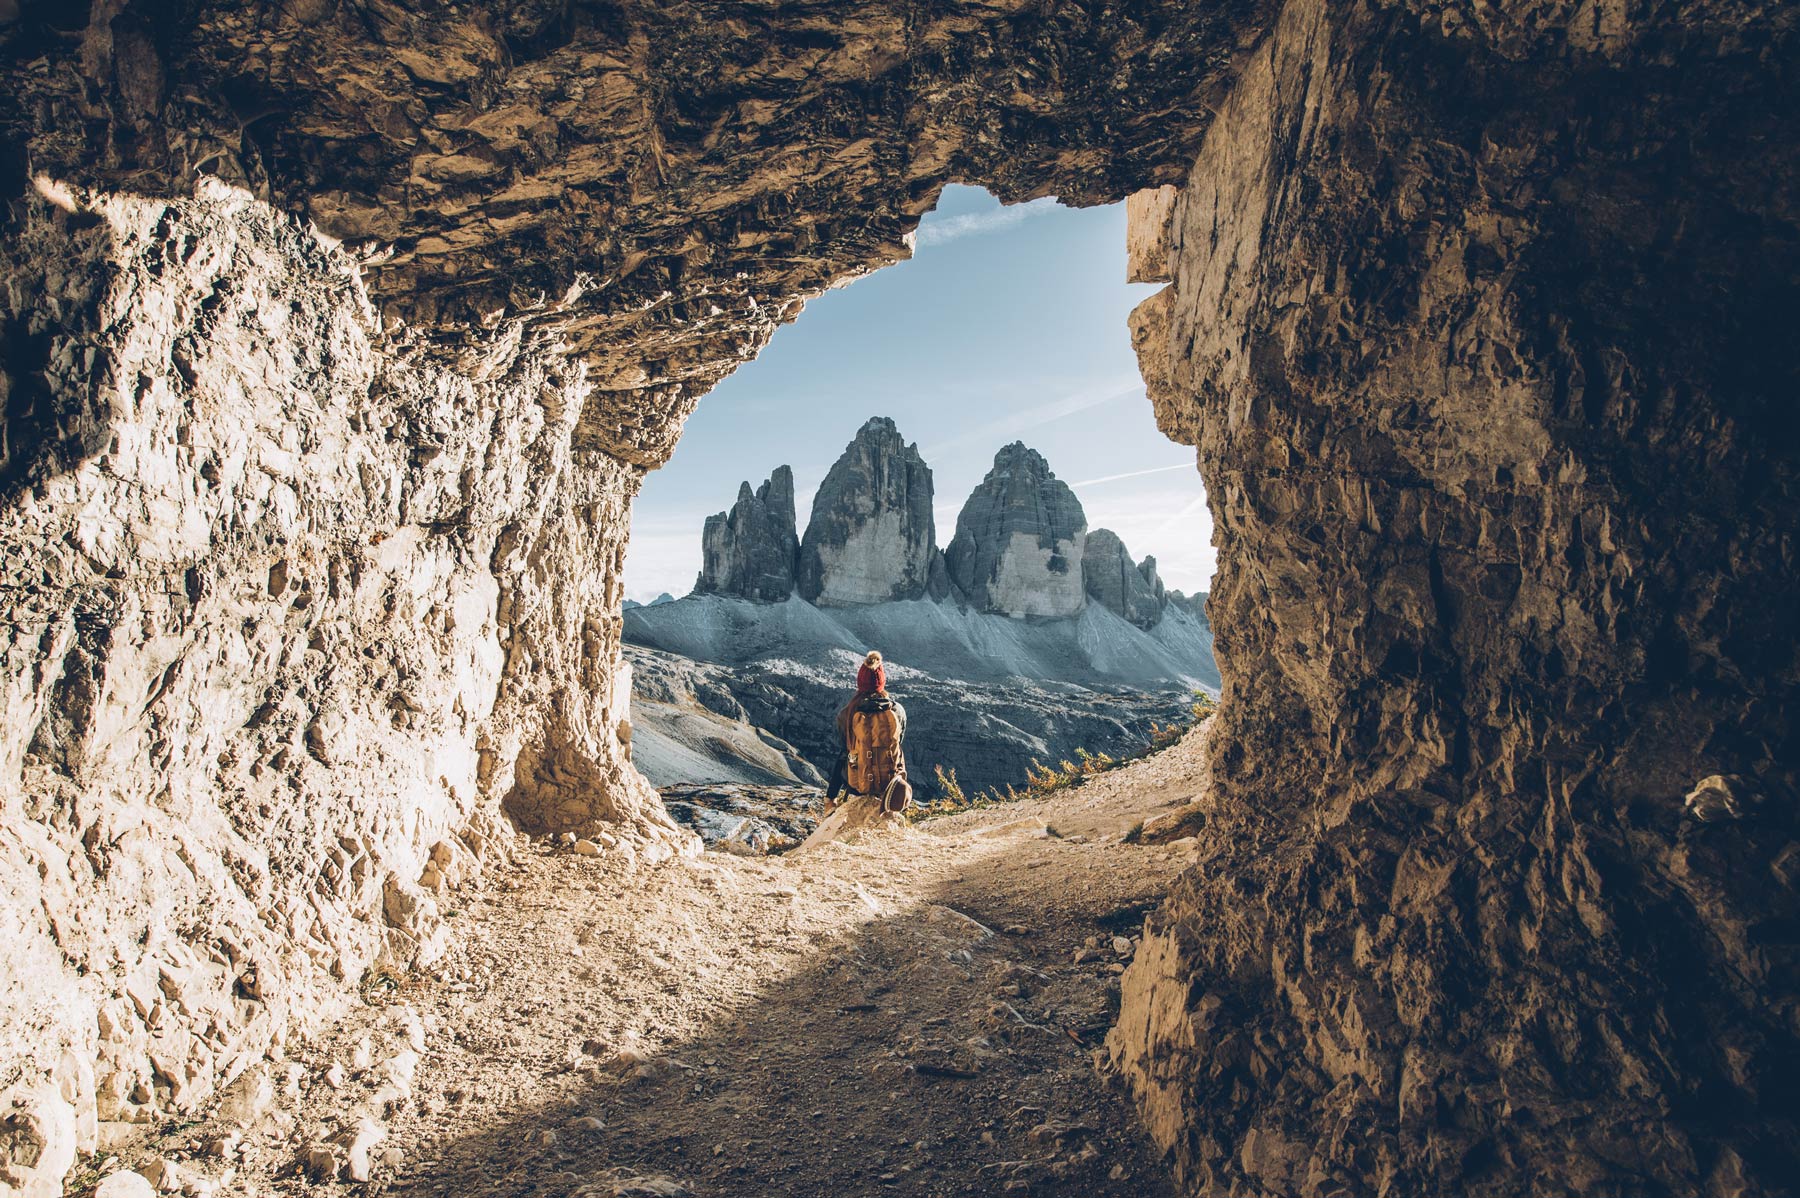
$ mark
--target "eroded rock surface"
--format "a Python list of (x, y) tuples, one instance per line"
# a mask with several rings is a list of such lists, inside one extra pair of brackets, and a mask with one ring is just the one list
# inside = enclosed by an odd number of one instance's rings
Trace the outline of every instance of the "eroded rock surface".
[(0, 757), (6, 937), (23, 980), (0, 1000), (0, 1092), (9, 1161), (54, 1189), (68, 1143), (93, 1147), (97, 1126), (189, 1110), (290, 1032), (328, 1015), (378, 957), (425, 967), (438, 937), (422, 878), (469, 878), (515, 824), (535, 833), (606, 825), (641, 858), (690, 846), (627, 761), (629, 675), (618, 665), (618, 591), (629, 503), (644, 468), (665, 461), (694, 402), (824, 286), (907, 256), (906, 235), (949, 177), (986, 181), (1007, 197), (1105, 201), (1180, 169), (1264, 7), (1040, 10), (1029, 5), (729, 11), (696, 6), (207, 4), (170, 8), (106, 0), (92, 5), (23, 4), (0, 12), (0, 126), (6, 133), (5, 431), (0, 436), (0, 521), (8, 612)]
[[(352, 261), (290, 218), (215, 184), (193, 200), (168, 203), (121, 196), (62, 197), (76, 212), (38, 204), (7, 245), (6, 325), (29, 351), (7, 359), (8, 474), (0, 500), (0, 554), (9, 604), (0, 730), (6, 836), (0, 841), (9, 983), (0, 999), (0, 1036), (19, 1127), (72, 1127), (78, 1149), (92, 1152), (106, 1128), (196, 1111), (216, 1088), (337, 1008), (370, 967), (430, 969), (444, 944), (433, 891), (475, 881), (519, 825), (542, 830), (606, 822), (656, 856), (690, 845), (623, 757), (630, 680), (618, 657), (619, 561), (635, 470), (571, 443), (586, 384), (580, 364), (502, 335), (475, 349), (467, 373), (432, 366), (382, 336)], [(55, 1160), (61, 1140), (24, 1131), (15, 1156)]]
[(739, 495), (730, 512), (708, 517), (703, 530), (703, 567), (694, 589), (698, 593), (718, 593), (771, 602), (784, 601), (794, 592), (799, 546), (796, 524), (793, 474), (791, 468), (782, 464), (753, 494), (747, 481), (741, 484)]
[(1220, 1193), (1783, 1193), (1796, 1167), (1795, 634), (1800, 488), (1789, 408), (1799, 386), (1786, 315), (1797, 309), (1796, 34), (1787, 5), (1190, 4), (857, 6), (233, 4), (103, 2), (0, 13), (7, 189), (0, 537), (8, 613), (0, 706), (0, 918), (15, 981), (0, 998), (0, 1100), (8, 1179), (53, 1194), (58, 1168), (125, 1122), (183, 1112), (338, 1003), (377, 960), (426, 968), (442, 940), (432, 887), (468, 884), (518, 825), (539, 831), (603, 823), (658, 853), (685, 844), (625, 759), (628, 713), (616, 622), (627, 507), (643, 469), (665, 461), (694, 402), (824, 286), (891, 261), (946, 179), (1088, 203), (1181, 182), (1133, 204), (1132, 277), (1169, 279), (1132, 327), (1161, 427), (1201, 453), (1223, 564), (1211, 604), (1227, 678), (1201, 855), (1137, 952), (1111, 1052), (1188, 1186)]
[(1077, 614), (1087, 602), (1082, 563), (1087, 530), (1085, 513), (1070, 487), (1055, 476), (1041, 454), (1016, 441), (997, 452), (992, 468), (966, 501), (958, 517), (955, 535), (944, 554), (951, 580), (978, 610), (1016, 616), (1065, 617)]
[(1123, 542), (1110, 529), (1096, 529), (1086, 535), (1082, 557), (1083, 585), (1089, 598), (1141, 628), (1152, 629), (1163, 615), (1164, 590), (1153, 557), (1146, 557), (1141, 564), (1133, 563)]
[(698, 397), (757, 350), (824, 286), (908, 256), (907, 237), (947, 180), (980, 181), (1009, 201), (1054, 194), (1074, 203), (1114, 202), (1141, 185), (1176, 181), (1234, 67), (1274, 7), (1264, 0), (1120, 6), (972, 0), (931, 8), (889, 3), (745, 9), (701, 3), (626, 3), (601, 7), (535, 0), (407, 6), (311, 0), (296, 4), (197, 3), (176, 13), (129, 0), (85, 6), (24, 4), (21, 19), (0, 25), (16, 85), (0, 96), (0, 118), (38, 172), (158, 196), (187, 195), (197, 174), (213, 174), (306, 217), (367, 257), (369, 285), (384, 318), (459, 335), (513, 315), (568, 338), (591, 365), (577, 441), (639, 466), (665, 461)]
[(816, 492), (799, 559), (799, 592), (807, 601), (824, 606), (863, 605), (922, 598), (927, 592), (936, 553), (932, 474), (915, 445), (906, 443), (892, 418), (873, 417), (865, 423), (829, 471)]
[[(1190, 1185), (1204, 1193), (1780, 1194), (1793, 1185), (1797, 1046), (1795, 708), (1800, 480), (1790, 407), (1797, 359), (1768, 349), (1800, 278), (1795, 139), (1777, 127), (1797, 99), (1792, 19), (1771, 7), (1614, 12), (1598, 22), (1556, 6), (1468, 22), (1296, 0), (1221, 111), (1165, 226), (1133, 240), (1170, 247), (1160, 291), (1133, 318), (1145, 373), (1165, 431), (1200, 448), (1222, 563), (1210, 602), (1225, 684), (1203, 848), (1128, 974), (1112, 1053)], [(1753, 812), (1707, 823), (1684, 802), (1707, 777), (1727, 774), (1761, 799)]]

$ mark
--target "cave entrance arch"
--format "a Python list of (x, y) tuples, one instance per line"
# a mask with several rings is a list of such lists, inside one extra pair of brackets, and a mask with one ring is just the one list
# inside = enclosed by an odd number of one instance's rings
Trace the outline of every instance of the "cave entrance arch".
[[(1218, 682), (1203, 605), (1210, 574), (1209, 522), (1193, 460), (1157, 430), (1130, 343), (1128, 316), (1155, 286), (1127, 281), (1125, 205), (1074, 211), (1049, 199), (1003, 207), (981, 189), (951, 186), (918, 228), (914, 258), (820, 297), (760, 355), (713, 391), (690, 418), (671, 463), (650, 474), (634, 503), (624, 633), (637, 698), (632, 717), (634, 763), (656, 784), (723, 782), (823, 784), (838, 756), (832, 714), (844, 696), (814, 676), (822, 668), (847, 685), (865, 646), (884, 649), (900, 696), (910, 695), (912, 772), (924, 797), (953, 786), (970, 794), (1024, 785), (1034, 764), (1133, 755), (1151, 742), (1152, 728), (1189, 721), (1196, 688), (1216, 697)], [(962, 727), (979, 695), (986, 734), (974, 741)], [(1070, 689), (1054, 704), (1041, 689), (1067, 683)]]
[[(88, 468), (39, 475), (8, 496), (5, 561), (26, 563), (5, 696), (6, 809), (74, 873), (7, 847), (8, 884), (29, 897), (89, 869), (124, 957), (83, 979), (62, 922), (30, 922), (20, 952), (42, 982), (5, 1015), (36, 1102), (97, 1101), (84, 1061), (125, 1094), (156, 1092), (145, 1053), (94, 1047), (102, 1001), (131, 1029), (126, 974), (151, 970), (152, 875), (231, 933), (266, 996), (324, 992), (415, 932), (424, 857), (504, 801), (529, 824), (562, 829), (602, 817), (667, 850), (672, 835), (614, 737), (622, 529), (642, 472), (666, 458), (693, 403), (791, 315), (797, 298), (901, 256), (903, 237), (946, 178), (1094, 203), (1172, 184), (1172, 284), (1140, 309), (1133, 330), (1153, 404), (1205, 464), (1228, 563), (1214, 597), (1230, 669), (1215, 860), (1183, 883), (1157, 926), (1158, 964), (1114, 1049), (1159, 1140), (1196, 1183), (1279, 1192), (1383, 1177), (1415, 1191), (1512, 1193), (1535, 1165), (1590, 1191), (1775, 1192), (1793, 1173), (1793, 830), (1797, 476), (1789, 403), (1800, 384), (1783, 316), (1797, 308), (1795, 33), (1781, 6), (1480, 12), (1288, 3), (858, 8), (834, 23), (779, 8), (706, 20), (662, 6), (522, 6), (479, 21), (464, 7), (96, 5), (79, 33), (25, 5), (3, 99), (10, 164), (85, 192), (9, 228), (7, 314), (52, 336), (18, 402), (104, 412), (119, 437), (79, 441)], [(83, 838), (128, 818), (163, 873), (125, 876)], [(263, 916), (281, 910), (328, 935), (317, 960), (284, 951)], [(99, 586), (127, 600), (117, 611), (83, 605)], [(264, 1020), (238, 1046), (255, 1056), (273, 1034)], [(320, 443), (358, 452), (299, 464)], [(212, 979), (227, 1010), (240, 976)]]

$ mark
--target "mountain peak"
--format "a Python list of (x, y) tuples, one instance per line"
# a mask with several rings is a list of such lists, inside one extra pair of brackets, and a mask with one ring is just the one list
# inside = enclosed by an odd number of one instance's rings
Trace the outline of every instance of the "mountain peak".
[(1016, 616), (1062, 617), (1077, 614), (1087, 602), (1081, 562), (1086, 530), (1085, 514), (1074, 492), (1053, 474), (1043, 456), (1020, 441), (1004, 446), (995, 456), (993, 468), (971, 494), (958, 518), (956, 534), (945, 554), (950, 578), (979, 609)]
[(1043, 455), (1021, 441), (1015, 441), (1004, 446), (996, 453), (988, 477), (1002, 477), (1015, 472), (1021, 472), (1035, 479), (1052, 479), (1056, 477)]
[(703, 566), (694, 588), (697, 593), (725, 594), (772, 602), (783, 601), (793, 593), (798, 549), (791, 468), (783, 464), (753, 492), (748, 481), (742, 482), (733, 509), (708, 517), (703, 528)]
[(803, 598), (823, 606), (857, 605), (923, 597), (929, 587), (935, 546), (932, 474), (915, 445), (907, 445), (892, 417), (875, 416), (865, 422), (826, 475), (817, 492), (799, 554), (798, 585)]
[(1122, 540), (1111, 530), (1100, 527), (1087, 535), (1082, 565), (1085, 588), (1091, 600), (1147, 631), (1160, 620), (1163, 610), (1163, 585), (1157, 573), (1154, 557), (1146, 557), (1141, 564), (1134, 564)]

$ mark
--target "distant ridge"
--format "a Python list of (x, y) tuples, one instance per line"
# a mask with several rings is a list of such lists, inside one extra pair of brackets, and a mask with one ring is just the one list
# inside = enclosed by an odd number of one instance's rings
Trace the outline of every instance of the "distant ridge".
[[(1158, 628), (1174, 602), (1204, 622), (1203, 612), (1178, 592), (1167, 592), (1152, 556), (1135, 563), (1117, 533), (1089, 528), (1080, 501), (1038, 452), (1017, 441), (998, 450), (989, 473), (966, 499), (947, 550), (936, 544), (932, 470), (890, 417), (866, 420), (819, 486), (804, 535), (797, 533), (792, 469), (780, 465), (758, 489), (743, 481), (733, 508), (707, 518), (703, 532), (703, 565), (693, 593), (781, 604), (795, 595), (818, 608), (839, 609), (924, 599), (979, 613), (1031, 619), (1076, 618), (1096, 604), (1146, 633)], [(1216, 674), (1209, 660), (1200, 672)]]

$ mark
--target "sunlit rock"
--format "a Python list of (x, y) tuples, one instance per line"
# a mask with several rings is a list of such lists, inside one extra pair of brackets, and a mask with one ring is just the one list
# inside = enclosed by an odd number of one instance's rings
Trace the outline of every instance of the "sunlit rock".
[(799, 594), (822, 607), (868, 604), (924, 597), (929, 582), (935, 545), (932, 474), (915, 445), (907, 445), (892, 419), (876, 416), (865, 423), (825, 477), (817, 491), (799, 557)]
[(1079, 614), (1086, 601), (1083, 570), (1086, 518), (1072, 490), (1053, 474), (1041, 454), (1016, 441), (997, 452), (992, 469), (970, 495), (959, 514), (955, 536), (944, 553), (950, 578), (979, 610), (1012, 616), (1063, 617)]
[(1087, 534), (1082, 559), (1084, 587), (1089, 598), (1141, 628), (1152, 629), (1163, 616), (1163, 590), (1153, 557), (1146, 557), (1141, 565), (1133, 563), (1124, 544), (1110, 529), (1097, 529)]
[(783, 601), (794, 591), (799, 545), (796, 529), (793, 472), (787, 465), (777, 467), (768, 479), (752, 493), (748, 482), (743, 483), (731, 512), (707, 517), (703, 532), (703, 567), (694, 589), (699, 593), (717, 593), (773, 602)]

